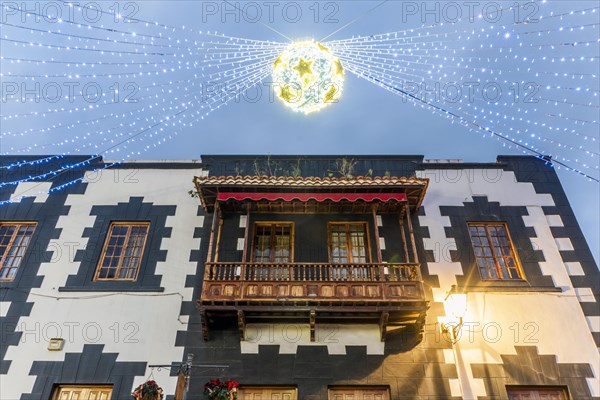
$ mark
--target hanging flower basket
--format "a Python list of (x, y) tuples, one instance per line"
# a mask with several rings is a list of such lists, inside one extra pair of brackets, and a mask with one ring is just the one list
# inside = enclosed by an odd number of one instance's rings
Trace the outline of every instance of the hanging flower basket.
[(134, 399), (139, 400), (163, 400), (163, 390), (154, 380), (150, 380), (140, 385), (130, 394)]
[(223, 382), (218, 379), (214, 380), (211, 380), (204, 385), (204, 394), (208, 400), (237, 400), (237, 390), (239, 383), (235, 381), (231, 380), (227, 380)]

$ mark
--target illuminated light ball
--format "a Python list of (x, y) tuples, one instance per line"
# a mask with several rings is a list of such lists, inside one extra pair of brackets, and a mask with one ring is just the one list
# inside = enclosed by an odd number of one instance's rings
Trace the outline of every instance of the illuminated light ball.
[(344, 78), (344, 69), (338, 58), (334, 56), (328, 48), (317, 42), (309, 40), (294, 42), (283, 51), (274, 62), (272, 76), (275, 95), (288, 107), (295, 111), (307, 114), (318, 111), (338, 101), (342, 93)]

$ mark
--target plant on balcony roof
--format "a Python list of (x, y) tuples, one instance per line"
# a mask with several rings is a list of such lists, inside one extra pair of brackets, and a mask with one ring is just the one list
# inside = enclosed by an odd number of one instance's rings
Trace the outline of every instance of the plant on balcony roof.
[(139, 400), (162, 400), (163, 396), (163, 389), (153, 380), (149, 380), (146, 382), (141, 384), (133, 391), (131, 395), (134, 399)]
[(237, 400), (237, 389), (239, 385), (238, 381), (231, 380), (221, 381), (218, 379), (214, 380), (211, 380), (204, 385), (204, 394), (208, 400)]

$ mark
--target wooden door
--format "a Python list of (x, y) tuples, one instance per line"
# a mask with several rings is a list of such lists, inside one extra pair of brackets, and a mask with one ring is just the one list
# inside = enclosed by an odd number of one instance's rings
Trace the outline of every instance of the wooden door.
[(567, 400), (566, 393), (564, 389), (560, 388), (508, 388), (507, 391), (509, 400)]
[(288, 387), (245, 387), (239, 388), (238, 400), (297, 400), (297, 389)]
[(112, 388), (105, 386), (62, 386), (62, 385), (57, 388), (53, 399), (56, 400), (111, 400)]
[(390, 400), (389, 390), (384, 388), (329, 388), (329, 400)]

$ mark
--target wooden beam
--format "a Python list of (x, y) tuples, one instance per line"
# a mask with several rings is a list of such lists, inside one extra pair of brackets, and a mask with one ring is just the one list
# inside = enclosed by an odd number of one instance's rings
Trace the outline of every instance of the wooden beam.
[(220, 244), (221, 240), (221, 236), (223, 221), (222, 213), (219, 213), (218, 220), (218, 227), (216, 245), (214, 260), (214, 262), (218, 262), (219, 256)]
[(399, 223), (401, 231), (401, 235), (403, 244), (404, 254), (404, 259), (403, 261), (407, 263), (410, 262), (409, 259), (409, 255), (407, 241), (404, 224), (405, 226), (403, 215), (401, 211), (399, 219)]
[[(276, 313), (294, 313), (298, 315), (302, 314), (302, 318), (306, 321), (306, 313), (312, 310), (326, 313), (330, 312), (329, 318), (339, 318), (344, 319), (356, 314), (360, 318), (365, 317), (376, 319), (375, 313), (379, 314), (382, 311), (399, 312), (408, 314), (413, 313), (419, 313), (428, 309), (430, 305), (423, 299), (410, 301), (401, 301), (397, 302), (393, 305), (379, 306), (359, 306), (355, 305), (329, 306), (313, 306), (313, 307), (297, 305), (292, 302), (285, 306), (274, 305), (281, 303), (278, 299), (263, 305), (242, 305), (234, 301), (227, 303), (215, 305), (202, 305), (206, 310), (210, 310), (216, 312), (227, 312), (231, 315), (234, 310), (236, 312), (241, 309), (247, 312), (265, 312), (265, 315), (271, 316)], [(360, 315), (365, 313), (371, 313), (371, 315)], [(344, 316), (340, 313), (348, 313)]]
[(406, 217), (407, 221), (408, 231), (411, 241), (412, 248), (414, 260), (413, 262), (415, 263), (419, 263), (419, 260), (417, 252), (416, 243), (415, 241), (413, 228), (411, 218), (410, 211), (407, 204), (406, 206), (405, 204), (406, 210)]
[(240, 340), (245, 342), (245, 330), (246, 322), (245, 315), (243, 310), (238, 310), (237, 313), (238, 328)]
[(183, 365), (178, 374), (174, 399), (177, 400), (183, 400), (184, 398), (186, 382), (186, 375), (183, 367)]
[(246, 222), (244, 234), (244, 244), (242, 256), (242, 261), (243, 263), (247, 262), (247, 250), (249, 246), (248, 245), (249, 228), (250, 222), (250, 203), (246, 203)]
[(212, 220), (210, 236), (209, 240), (207, 256), (207, 263), (210, 263), (212, 258), (213, 245), (214, 241), (214, 235), (216, 228), (218, 213), (219, 203), (217, 202), (215, 206), (215, 209), (213, 213), (213, 220)]
[(316, 311), (314, 310), (310, 310), (310, 342), (315, 342), (315, 335), (316, 317)]
[(383, 343), (386, 339), (387, 333), (387, 328), (389, 317), (389, 312), (386, 311), (381, 313), (379, 324), (380, 332), (380, 339)]
[(382, 262), (382, 258), (380, 242), (379, 230), (377, 222), (377, 204), (373, 204), (372, 207), (372, 213), (374, 226), (375, 238), (377, 254), (378, 263), (381, 264)]

